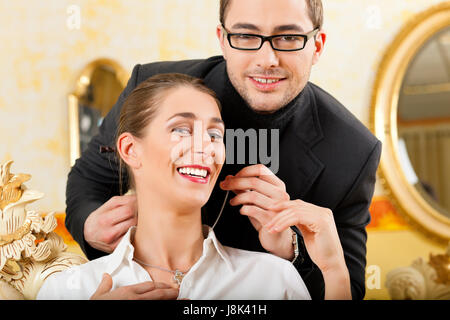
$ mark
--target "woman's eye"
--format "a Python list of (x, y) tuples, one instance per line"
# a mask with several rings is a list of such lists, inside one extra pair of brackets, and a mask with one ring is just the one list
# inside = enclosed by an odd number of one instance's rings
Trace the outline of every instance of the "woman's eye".
[(223, 138), (223, 136), (218, 132), (210, 131), (209, 134), (211, 138), (211, 141), (222, 140)]
[(178, 133), (179, 134), (184, 135), (186, 136), (191, 134), (191, 130), (189, 128), (183, 127), (178, 127), (173, 129), (172, 128), (172, 132)]

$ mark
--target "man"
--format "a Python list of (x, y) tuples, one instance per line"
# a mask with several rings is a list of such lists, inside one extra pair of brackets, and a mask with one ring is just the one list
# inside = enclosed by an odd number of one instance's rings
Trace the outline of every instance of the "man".
[[(294, 264), (304, 280), (313, 299), (344, 298), (362, 299), (365, 293), (366, 235), (365, 227), (370, 221), (369, 207), (374, 190), (375, 176), (382, 145), (358, 120), (330, 95), (308, 81), (312, 65), (317, 63), (324, 47), (326, 35), (322, 29), (322, 5), (320, 0), (222, 0), (220, 6), (220, 23), (216, 30), (224, 56), (200, 60), (154, 63), (136, 66), (126, 88), (100, 128), (100, 134), (92, 139), (88, 149), (76, 163), (70, 172), (67, 188), (67, 227), (90, 260), (112, 251), (131, 225), (135, 224), (135, 198), (128, 196), (119, 197), (118, 166), (113, 154), (98, 151), (114, 146), (117, 118), (124, 99), (138, 84), (154, 74), (173, 72), (184, 73), (203, 79), (206, 85), (215, 91), (222, 104), (222, 116), (228, 129), (277, 130), (280, 141), (263, 140), (267, 143), (276, 143), (279, 148), (279, 165), (274, 175), (265, 165), (240, 164), (232, 159), (227, 159), (216, 187), (204, 211), (205, 222), (212, 225), (222, 204), (226, 189), (237, 195), (231, 199), (215, 229), (217, 236), (223, 244), (248, 250), (267, 251), (286, 259), (295, 259), (295, 253), (290, 226), (296, 226), (301, 232), (299, 249), (300, 253)], [(324, 278), (331, 278), (341, 285), (342, 291), (338, 293), (324, 287)]]

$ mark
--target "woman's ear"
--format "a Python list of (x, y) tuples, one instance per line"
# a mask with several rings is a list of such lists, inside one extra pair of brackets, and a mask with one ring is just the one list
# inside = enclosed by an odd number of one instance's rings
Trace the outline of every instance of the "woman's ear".
[(138, 147), (136, 138), (132, 134), (125, 132), (118, 137), (117, 144), (117, 149), (120, 156), (123, 160), (130, 168), (137, 169), (141, 168), (141, 162), (137, 152), (136, 152)]

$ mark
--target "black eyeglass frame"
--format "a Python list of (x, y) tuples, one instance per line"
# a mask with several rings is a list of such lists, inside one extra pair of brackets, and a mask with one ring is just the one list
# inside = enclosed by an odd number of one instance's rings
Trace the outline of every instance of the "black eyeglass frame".
[[(235, 49), (239, 50), (250, 51), (256, 51), (260, 49), (267, 40), (269, 42), (273, 50), (278, 51), (290, 52), (303, 50), (307, 43), (309, 39), (315, 36), (318, 32), (320, 28), (318, 27), (309, 32), (305, 34), (281, 34), (269, 36), (265, 36), (256, 34), (238, 33), (232, 33), (227, 30), (222, 23), (222, 27), (225, 32), (230, 46)], [(303, 37), (304, 39), (303, 48), (293, 49), (279, 49), (274, 47), (272, 40), (273, 38), (282, 37), (290, 37), (288, 36)], [(231, 40), (231, 36), (248, 36), (260, 38), (261, 40), (260, 46), (257, 48), (246, 49), (244, 48), (239, 48), (232, 45)]]

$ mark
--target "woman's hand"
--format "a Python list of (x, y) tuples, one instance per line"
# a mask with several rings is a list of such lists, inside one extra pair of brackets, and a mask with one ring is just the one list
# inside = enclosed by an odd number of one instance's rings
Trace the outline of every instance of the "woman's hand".
[(113, 283), (110, 274), (105, 273), (100, 284), (95, 293), (91, 296), (90, 300), (174, 300), (178, 298), (179, 290), (163, 283), (159, 283), (150, 281), (128, 286), (121, 287), (111, 291)]

